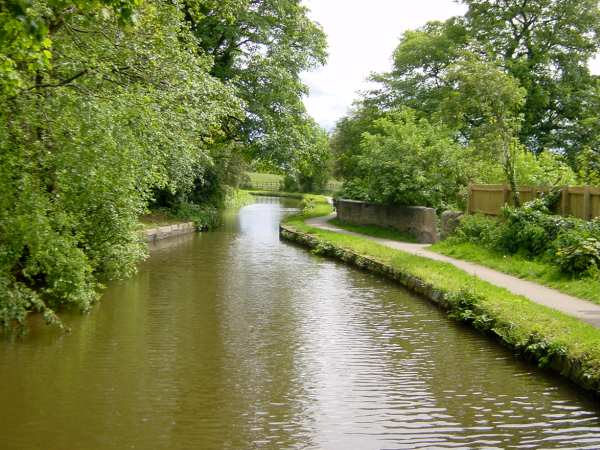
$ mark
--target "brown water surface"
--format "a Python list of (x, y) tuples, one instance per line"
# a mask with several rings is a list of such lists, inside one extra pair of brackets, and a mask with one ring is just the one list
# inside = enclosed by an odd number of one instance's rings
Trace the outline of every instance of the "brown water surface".
[(292, 204), (267, 197), (227, 218), (223, 227), (215, 232), (174, 238), (159, 243), (134, 279), (110, 286), (101, 303), (90, 315), (67, 317), (73, 334), (65, 335), (37, 326), (23, 342), (0, 342), (0, 449), (84, 449), (380, 449), (423, 448), (600, 448), (600, 407), (582, 392), (515, 359), (507, 350), (466, 328), (452, 323), (436, 308), (391, 283), (316, 256), (278, 240), (277, 223)]

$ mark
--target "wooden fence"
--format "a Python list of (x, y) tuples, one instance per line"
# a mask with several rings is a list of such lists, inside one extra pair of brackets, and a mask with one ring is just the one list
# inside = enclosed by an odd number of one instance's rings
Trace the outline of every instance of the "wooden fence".
[[(561, 190), (561, 196), (556, 208), (556, 213), (565, 216), (572, 216), (588, 220), (600, 216), (600, 188), (585, 186), (580, 187), (566, 187)], [(480, 213), (495, 216), (499, 215), (503, 206), (513, 204), (511, 190), (508, 185), (469, 185), (468, 213)], [(525, 186), (518, 187), (520, 199), (522, 203), (535, 199), (549, 190), (549, 188)]]
[(247, 182), (249, 183), (244, 183), (241, 187), (245, 189), (257, 190), (270, 191), (280, 191), (280, 182)]
[[(245, 183), (240, 186), (244, 189), (256, 190), (271, 191), (280, 191), (282, 187), (280, 182), (254, 182), (250, 181), (250, 182)], [(325, 186), (324, 192), (334, 192), (340, 189), (342, 183), (335, 181), (329, 181)]]

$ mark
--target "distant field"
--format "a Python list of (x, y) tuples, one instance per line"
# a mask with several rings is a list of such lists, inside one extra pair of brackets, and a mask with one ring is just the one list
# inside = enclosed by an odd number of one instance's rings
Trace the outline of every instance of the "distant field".
[(251, 172), (247, 172), (247, 175), (250, 177), (251, 183), (279, 183), (283, 179), (282, 175), (271, 174), (265, 173)]
[[(244, 187), (262, 190), (280, 190), (280, 183), (284, 177), (283, 175), (253, 172), (246, 172), (250, 179), (250, 185)], [(342, 184), (340, 181), (334, 179), (330, 179), (326, 187), (326, 191), (333, 192), (339, 190)]]

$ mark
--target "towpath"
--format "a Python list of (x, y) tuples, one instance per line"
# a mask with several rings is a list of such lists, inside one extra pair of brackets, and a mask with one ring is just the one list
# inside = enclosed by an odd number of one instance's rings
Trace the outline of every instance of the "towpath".
[(428, 245), (401, 242), (387, 239), (373, 237), (358, 233), (345, 230), (328, 223), (336, 214), (328, 216), (315, 218), (306, 221), (310, 226), (343, 234), (357, 236), (397, 250), (438, 261), (449, 263), (460, 269), (481, 279), (503, 288), (515, 294), (521, 295), (535, 302), (557, 310), (600, 328), (600, 306), (590, 302), (560, 292), (556, 290), (491, 269), (480, 265), (439, 254), (427, 249)]

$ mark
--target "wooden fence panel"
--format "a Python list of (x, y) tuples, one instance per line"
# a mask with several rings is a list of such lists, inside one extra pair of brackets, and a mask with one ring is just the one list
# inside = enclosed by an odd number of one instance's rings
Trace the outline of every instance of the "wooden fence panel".
[(591, 214), (592, 218), (599, 217), (600, 217), (600, 188), (594, 188), (596, 189), (592, 189), (591, 196)]
[(569, 187), (567, 189), (569, 196), (569, 202), (568, 215), (581, 218), (585, 218), (585, 197), (583, 188), (575, 187)]
[[(282, 188), (282, 184), (279, 182), (256, 182), (248, 181), (250, 182), (243, 183), (240, 187), (244, 189), (256, 190), (269, 191), (280, 191)], [(336, 181), (330, 181), (325, 184), (324, 192), (328, 193), (332, 193), (338, 191), (341, 187), (341, 183)]]
[[(584, 186), (567, 187), (562, 190), (556, 213), (566, 216), (572, 216), (588, 220), (600, 216), (600, 188)], [(503, 206), (513, 204), (511, 190), (508, 185), (469, 185), (468, 213), (480, 213), (495, 216), (500, 215)], [(549, 190), (548, 188), (528, 186), (519, 186), (519, 196), (523, 203), (537, 198)]]

